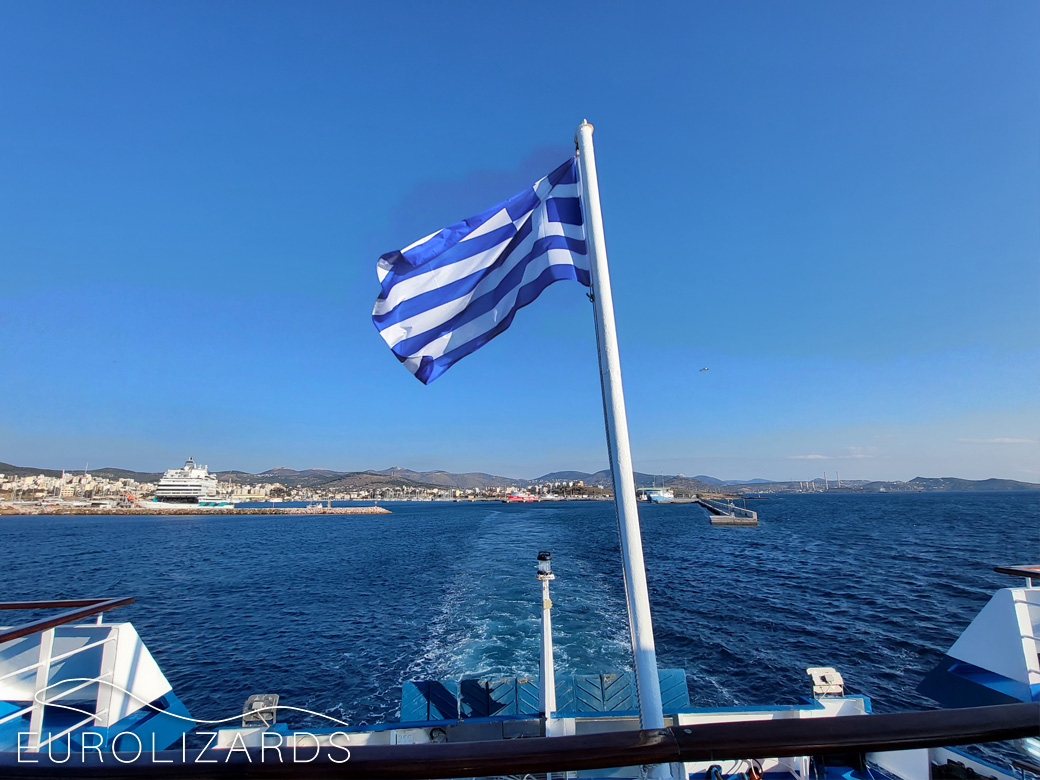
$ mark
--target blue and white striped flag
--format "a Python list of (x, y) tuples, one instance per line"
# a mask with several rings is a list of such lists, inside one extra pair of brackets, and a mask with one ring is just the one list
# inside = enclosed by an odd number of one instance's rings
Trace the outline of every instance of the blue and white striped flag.
[(426, 385), (460, 359), (474, 351), (510, 326), (516, 311), (534, 301), (547, 286), (559, 280), (574, 280), (589, 287), (590, 275), (580, 197), (578, 166), (575, 157), (523, 192), (471, 218), (447, 227), (401, 250), (381, 255), (376, 268), (381, 287), (373, 312), (375, 326), (400, 361)]

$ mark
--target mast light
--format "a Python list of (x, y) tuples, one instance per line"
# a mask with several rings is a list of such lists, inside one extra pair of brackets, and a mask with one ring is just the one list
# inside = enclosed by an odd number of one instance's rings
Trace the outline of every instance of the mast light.
[(541, 580), (550, 580), (555, 578), (551, 566), (551, 552), (547, 551), (538, 552), (537, 558), (538, 562), (537, 577)]

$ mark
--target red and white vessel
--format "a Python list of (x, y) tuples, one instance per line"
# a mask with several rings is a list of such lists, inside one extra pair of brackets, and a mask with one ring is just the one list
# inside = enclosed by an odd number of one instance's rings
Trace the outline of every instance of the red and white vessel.
[(503, 501), (505, 503), (532, 502), (540, 501), (538, 497), (522, 491), (517, 492), (510, 492)]

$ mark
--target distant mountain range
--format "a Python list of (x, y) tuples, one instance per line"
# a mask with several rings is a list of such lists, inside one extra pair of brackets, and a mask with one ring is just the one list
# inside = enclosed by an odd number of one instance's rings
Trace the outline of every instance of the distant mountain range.
[[(439, 470), (419, 472), (399, 467), (377, 470), (341, 472), (320, 468), (297, 470), (285, 467), (276, 467), (257, 474), (233, 470), (213, 473), (222, 481), (231, 481), (239, 484), (280, 483), (288, 487), (302, 487), (341, 490), (363, 489), (386, 486), (399, 487), (431, 487), (465, 489), (525, 487), (563, 481), (576, 482), (603, 488), (612, 488), (611, 472), (606, 469), (593, 473), (578, 471), (557, 471), (532, 479), (504, 477), (480, 472), (454, 473)], [(931, 478), (916, 477), (908, 482), (843, 480), (841, 489), (859, 492), (902, 491), (1038, 490), (1040, 484), (1002, 479), (970, 480), (948, 477)], [(664, 486), (685, 492), (719, 492), (721, 488), (732, 488), (732, 492), (749, 492), (798, 489), (800, 482), (777, 482), (759, 478), (748, 480), (721, 480), (710, 476), (658, 475), (634, 472), (636, 487)], [(156, 483), (163, 473), (143, 472), (107, 467), (90, 470), (92, 475), (109, 479), (130, 478), (143, 483)], [(0, 462), (0, 473), (19, 476), (42, 475), (56, 477), (61, 475), (61, 470), (17, 466)], [(823, 479), (815, 479), (810, 483), (823, 488)], [(828, 487), (835, 489), (833, 481)]]
[[(929, 491), (972, 491), (987, 490), (998, 491), (1021, 490), (1034, 490), (1040, 488), (1040, 484), (1001, 479), (969, 480), (947, 477), (934, 478), (917, 477), (904, 484), (914, 489)], [(874, 486), (880, 487), (890, 483), (869, 482), (864, 485), (864, 489), (869, 490)]]
[[(95, 476), (113, 480), (128, 478), (144, 483), (156, 482), (162, 477), (162, 473), (146, 473), (117, 468), (108, 467), (96, 469), (91, 469), (90, 473)], [(60, 477), (64, 471), (60, 469), (51, 469), (16, 466), (11, 464), (0, 462), (0, 474), (19, 476), (31, 476), (42, 475), (50, 477)], [(81, 473), (83, 469), (68, 469), (65, 473)]]
[[(693, 477), (685, 477), (685, 475), (668, 475), (634, 472), (634, 477), (638, 487), (669, 484), (677, 480), (684, 480), (714, 486), (727, 485), (762, 484), (771, 484), (770, 480), (761, 479), (741, 480), (721, 480), (713, 477), (701, 475)], [(553, 472), (529, 481), (536, 484), (546, 483), (556, 481), (576, 481), (580, 480), (588, 484), (606, 487), (611, 486), (612, 478), (609, 468), (593, 473), (574, 471), (565, 471)]]

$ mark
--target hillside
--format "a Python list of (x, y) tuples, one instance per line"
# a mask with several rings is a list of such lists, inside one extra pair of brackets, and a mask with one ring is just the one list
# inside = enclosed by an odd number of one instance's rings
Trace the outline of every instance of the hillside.
[(1035, 490), (1040, 486), (1035, 483), (1030, 483), (1013, 480), (992, 478), (984, 480), (970, 480), (948, 477), (932, 478), (916, 477), (905, 484), (916, 488), (929, 491), (1002, 491)]
[(530, 484), (531, 480), (521, 478), (497, 476), (481, 472), (453, 473), (440, 470), (436, 471), (419, 472), (397, 467), (377, 471), (370, 471), (365, 473), (380, 475), (394, 475), (414, 483), (442, 487), (452, 487), (462, 489), (475, 489), (483, 487), (501, 487), (505, 488)]
[[(141, 482), (157, 482), (161, 477), (162, 473), (147, 473), (137, 472), (125, 469), (109, 467), (88, 470), (90, 474), (95, 476), (113, 480), (128, 478)], [(61, 477), (63, 471), (59, 469), (52, 469), (16, 466), (8, 463), (0, 463), (0, 473), (19, 477), (43, 475), (49, 477)], [(82, 473), (83, 468), (67, 469), (65, 473), (76, 474)]]
[[(297, 470), (286, 467), (276, 467), (256, 474), (235, 470), (213, 472), (220, 481), (246, 485), (265, 483), (279, 483), (288, 487), (319, 488), (338, 490), (351, 490), (392, 486), (406, 488), (414, 487), (468, 489), (525, 487), (563, 481), (581, 481), (590, 486), (612, 489), (611, 473), (606, 469), (593, 473), (571, 470), (552, 472), (532, 480), (477, 472), (454, 473), (441, 470), (421, 472), (399, 467), (376, 470), (343, 472), (320, 468)], [(951, 477), (916, 477), (908, 482), (844, 480), (840, 489), (832, 481), (827, 487), (828, 491), (857, 492), (992, 491), (1039, 490), (1039, 484), (1006, 479), (969, 480)], [(779, 492), (800, 490), (801, 482), (773, 482), (762, 479), (745, 480), (722, 480), (706, 475), (691, 477), (634, 472), (636, 487), (666, 486), (681, 493), (719, 492), (728, 489), (738, 492)], [(111, 479), (129, 478), (144, 483), (156, 483), (163, 473), (139, 472), (120, 468), (106, 467), (89, 470), (93, 476)], [(61, 470), (17, 466), (0, 462), (0, 473), (21, 477), (41, 475), (60, 478)], [(823, 479), (809, 481), (819, 490), (824, 490)], [(80, 473), (82, 469), (69, 469), (68, 473)]]

